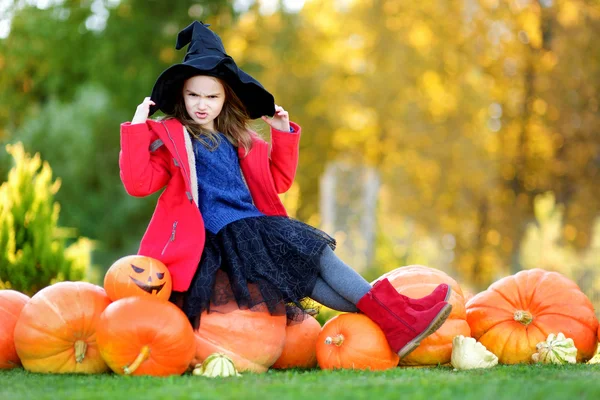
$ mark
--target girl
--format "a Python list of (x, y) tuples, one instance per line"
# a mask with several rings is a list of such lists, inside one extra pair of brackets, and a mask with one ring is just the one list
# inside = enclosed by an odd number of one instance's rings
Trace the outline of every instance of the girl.
[[(152, 92), (138, 107), (131, 122), (121, 125), (120, 175), (127, 192), (134, 196), (146, 196), (164, 188), (140, 246), (139, 254), (159, 259), (168, 266), (173, 280), (173, 302), (179, 305), (197, 328), (201, 312), (234, 299), (239, 307), (253, 310), (266, 308), (272, 313), (284, 313), (286, 303), (300, 306), (304, 298), (309, 297), (333, 309), (349, 312), (363, 312), (381, 327), (394, 351), (403, 357), (419, 345), (421, 340), (435, 331), (449, 315), (451, 307), (446, 301), (450, 293), (449, 285), (440, 285), (426, 298), (412, 299), (399, 294), (385, 278), (372, 286), (334, 254), (335, 241), (324, 232), (288, 217), (278, 196), (291, 186), (296, 170), (301, 127), (289, 120), (288, 114), (258, 82), (240, 70), (226, 53), (219, 37), (201, 23), (195, 22), (179, 33), (176, 49), (189, 45), (184, 62), (170, 67), (159, 76)], [(271, 146), (247, 128), (249, 120), (261, 117), (271, 127)], [(158, 108), (168, 116), (160, 121), (148, 119)]]

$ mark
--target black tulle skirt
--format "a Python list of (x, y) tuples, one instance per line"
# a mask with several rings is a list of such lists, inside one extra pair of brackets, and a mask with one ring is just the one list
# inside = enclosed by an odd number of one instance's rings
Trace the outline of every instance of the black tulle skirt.
[(195, 328), (200, 324), (200, 313), (213, 310), (234, 300), (240, 309), (267, 310), (272, 314), (286, 314), (289, 322), (314, 310), (314, 303), (307, 299), (315, 286), (321, 254), (327, 245), (335, 250), (335, 240), (320, 230), (292, 218), (277, 216), (261, 216), (241, 219), (227, 225), (216, 234), (206, 231), (205, 245), (198, 268), (187, 292), (174, 292), (170, 299), (183, 310)]

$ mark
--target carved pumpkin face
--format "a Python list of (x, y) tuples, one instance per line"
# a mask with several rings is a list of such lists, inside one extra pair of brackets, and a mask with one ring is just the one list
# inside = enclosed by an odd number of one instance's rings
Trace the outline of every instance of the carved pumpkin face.
[(161, 262), (150, 257), (134, 255), (124, 257), (118, 260), (110, 267), (105, 276), (104, 283), (104, 287), (109, 297), (112, 301), (122, 298), (132, 296), (154, 296), (165, 300), (169, 299), (172, 289), (172, 283), (170, 274), (166, 266)]

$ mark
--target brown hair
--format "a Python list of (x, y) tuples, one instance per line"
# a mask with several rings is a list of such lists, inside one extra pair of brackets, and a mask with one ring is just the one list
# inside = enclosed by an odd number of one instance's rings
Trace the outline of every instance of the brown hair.
[[(242, 102), (229, 85), (220, 79), (215, 78), (224, 86), (225, 100), (220, 114), (215, 118), (214, 123), (215, 130), (222, 133), (235, 147), (244, 147), (246, 155), (252, 147), (252, 137), (248, 126), (250, 119), (246, 110)], [(183, 86), (184, 82), (182, 82), (181, 88), (178, 92), (173, 113), (167, 116), (178, 119), (186, 128), (191, 135), (211, 151), (217, 148), (219, 144), (219, 139), (217, 133), (203, 128), (190, 117), (187, 112), (183, 96)]]

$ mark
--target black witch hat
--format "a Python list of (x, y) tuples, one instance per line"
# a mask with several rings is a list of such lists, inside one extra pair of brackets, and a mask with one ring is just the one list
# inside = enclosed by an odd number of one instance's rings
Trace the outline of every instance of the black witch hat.
[(150, 108), (150, 115), (160, 110), (167, 114), (173, 114), (176, 99), (182, 89), (183, 82), (190, 77), (200, 74), (213, 76), (223, 80), (229, 85), (243, 103), (251, 119), (259, 118), (264, 115), (273, 116), (275, 112), (274, 98), (259, 82), (237, 67), (233, 59), (226, 53), (220, 37), (210, 30), (208, 25), (195, 21), (180, 32), (177, 37), (176, 48), (178, 50), (189, 44), (183, 63), (174, 65), (163, 71), (157, 80), (153, 88), (151, 98), (156, 104)]

